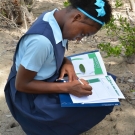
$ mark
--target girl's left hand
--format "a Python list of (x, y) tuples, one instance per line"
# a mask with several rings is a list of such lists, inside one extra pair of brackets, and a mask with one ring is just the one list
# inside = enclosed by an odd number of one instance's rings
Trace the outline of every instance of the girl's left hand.
[(63, 64), (61, 70), (60, 76), (59, 79), (62, 79), (66, 73), (68, 76), (69, 82), (76, 80), (77, 80), (78, 76), (77, 78), (75, 71), (74, 72), (74, 68), (71, 62), (70, 63), (70, 59), (69, 61), (68, 59), (64, 57)]

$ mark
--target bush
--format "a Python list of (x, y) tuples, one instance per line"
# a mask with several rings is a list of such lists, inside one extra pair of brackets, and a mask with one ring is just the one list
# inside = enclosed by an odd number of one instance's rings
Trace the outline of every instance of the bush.
[(118, 43), (120, 44), (114, 45), (109, 42), (108, 44), (108, 42), (100, 43), (98, 46), (98, 48), (107, 53), (107, 56), (120, 56), (120, 55), (124, 56), (129, 57), (135, 54), (135, 26), (130, 24), (127, 19), (121, 16), (117, 16), (119, 17), (117, 19), (113, 17), (112, 17), (110, 22), (103, 27), (107, 30), (107, 36), (113, 38), (118, 38), (116, 39), (120, 42)]

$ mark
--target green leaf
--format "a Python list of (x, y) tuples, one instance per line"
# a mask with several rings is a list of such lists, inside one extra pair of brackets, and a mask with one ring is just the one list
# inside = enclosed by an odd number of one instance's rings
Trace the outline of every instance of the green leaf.
[(80, 63), (79, 67), (80, 71), (84, 73), (85, 73), (85, 68), (82, 63), (81, 65)]
[(67, 1), (65, 1), (64, 3), (63, 1), (64, 7), (70, 6), (69, 5), (71, 4)]

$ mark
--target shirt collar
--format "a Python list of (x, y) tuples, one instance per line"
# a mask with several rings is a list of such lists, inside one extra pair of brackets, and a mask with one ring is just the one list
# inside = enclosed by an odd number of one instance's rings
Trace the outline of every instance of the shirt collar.
[(59, 9), (56, 9), (52, 10), (52, 11), (45, 14), (43, 18), (43, 21), (47, 21), (50, 25), (52, 29), (56, 44), (57, 44), (62, 41), (62, 45), (65, 47), (66, 47), (67, 41), (67, 39), (63, 39), (61, 30), (54, 16), (54, 12)]

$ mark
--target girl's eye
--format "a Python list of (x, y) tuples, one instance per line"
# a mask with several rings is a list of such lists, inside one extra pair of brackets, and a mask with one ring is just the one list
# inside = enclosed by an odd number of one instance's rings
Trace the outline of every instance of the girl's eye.
[(85, 37), (85, 35), (87, 39), (90, 35), (91, 34), (86, 34), (86, 35), (82, 33), (81, 36), (81, 37)]
[(81, 36), (84, 37), (86, 35), (82, 33)]

